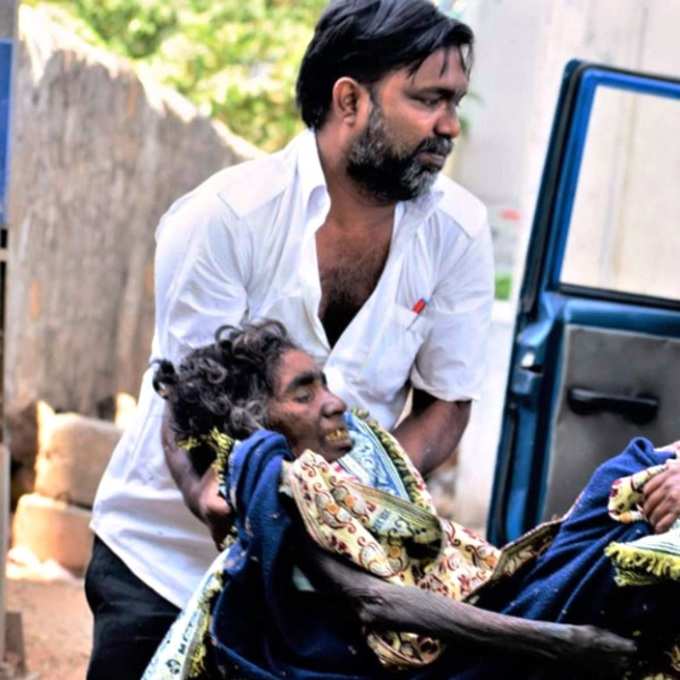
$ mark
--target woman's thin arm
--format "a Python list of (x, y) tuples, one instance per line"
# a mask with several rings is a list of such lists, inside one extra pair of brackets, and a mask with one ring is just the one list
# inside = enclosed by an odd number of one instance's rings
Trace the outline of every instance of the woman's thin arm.
[(163, 420), (161, 428), (161, 440), (166, 462), (172, 477), (180, 491), (187, 506), (196, 517), (207, 525), (217, 549), (221, 550), (221, 544), (227, 533), (229, 526), (231, 510), (228, 504), (219, 494), (219, 487), (217, 477), (211, 465), (201, 476), (194, 470), (187, 452), (177, 446), (172, 426), (172, 416), (166, 404), (164, 411)]
[(622, 671), (629, 667), (636, 650), (633, 642), (593, 626), (578, 626), (529, 620), (488, 611), (410, 586), (400, 586), (383, 581), (311, 545), (308, 554), (311, 561), (310, 566), (326, 583), (350, 599), (361, 621), (369, 627), (411, 631), (465, 644), (468, 648), (507, 654), (531, 656), (539, 660), (565, 662), (577, 666), (604, 669), (599, 677), (621, 677)]

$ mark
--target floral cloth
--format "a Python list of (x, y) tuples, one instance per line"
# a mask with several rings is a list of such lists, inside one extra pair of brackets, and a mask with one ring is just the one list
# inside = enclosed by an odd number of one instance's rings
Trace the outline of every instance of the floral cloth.
[[(666, 579), (680, 580), (680, 519), (676, 521), (669, 530), (661, 534), (652, 534), (627, 543), (612, 542), (605, 551), (612, 561), (616, 570), (616, 581), (620, 586), (635, 585), (649, 585)], [(624, 523), (630, 523), (646, 519), (641, 508), (644, 486), (648, 481), (671, 465), (678, 465), (677, 459), (670, 459), (664, 464), (651, 467), (627, 477), (617, 480), (612, 487), (608, 508), (610, 516), (617, 521)]]
[[(393, 583), (411, 585), (461, 601), (469, 597), (481, 586), (491, 580), (510, 575), (547, 546), (556, 527), (555, 523), (546, 524), (501, 551), (470, 530), (452, 521), (438, 517), (422, 477), (395, 439), (364, 413), (359, 413), (363, 417), (351, 416), (348, 422), (351, 432), (358, 431), (376, 440), (371, 456), (378, 461), (386, 455), (408, 492), (408, 498), (404, 499), (358, 482), (349, 474), (345, 474), (312, 451), (307, 451), (294, 461), (283, 464), (282, 483), (294, 497), (308, 533), (319, 546), (344, 557), (371, 573)], [(367, 643), (384, 665), (395, 669), (428, 665), (438, 658), (443, 649), (442, 643), (427, 636), (401, 632), (367, 631)]]
[[(674, 522), (669, 530), (661, 534), (651, 534), (626, 543), (613, 542), (606, 548), (605, 553), (611, 560), (616, 571), (615, 581), (621, 586), (645, 586), (669, 580), (680, 581), (680, 518)], [(641, 506), (644, 486), (648, 481), (671, 465), (678, 465), (677, 458), (680, 448), (677, 443), (670, 448), (675, 452), (676, 459), (670, 459), (663, 464), (654, 466), (618, 480), (613, 484), (608, 507), (610, 517), (625, 524), (645, 520)], [(672, 669), (680, 674), (680, 639), (668, 652)], [(663, 679), (672, 676), (660, 675), (650, 676), (649, 680)]]

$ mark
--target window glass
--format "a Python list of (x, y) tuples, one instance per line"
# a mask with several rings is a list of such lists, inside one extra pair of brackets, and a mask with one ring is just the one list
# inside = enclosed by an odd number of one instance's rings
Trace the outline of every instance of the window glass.
[(561, 278), (563, 283), (671, 299), (680, 301), (680, 277), (678, 273), (680, 260), (680, 101), (605, 87), (599, 87), (596, 92), (576, 194)]

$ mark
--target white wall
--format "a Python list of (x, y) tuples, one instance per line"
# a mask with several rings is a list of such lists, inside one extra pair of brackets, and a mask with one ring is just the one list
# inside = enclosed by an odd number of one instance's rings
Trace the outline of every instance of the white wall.
[[(515, 244), (515, 289), (520, 281), (526, 247), (562, 73), (567, 62), (574, 58), (625, 68), (680, 77), (680, 51), (677, 38), (680, 21), (680, 0), (478, 0), (466, 3), (463, 17), (474, 29), (478, 40), (470, 90), (480, 99), (467, 102), (463, 111), (472, 120), (469, 135), (457, 147), (453, 176), (488, 204), (492, 226), (500, 228)], [(497, 312), (490, 348), (487, 388), (481, 402), (474, 407), (470, 425), (463, 443), (456, 495), (457, 519), (470, 526), (483, 526), (491, 488), (501, 412), (506, 379), (513, 310), (502, 305)], [(503, 217), (510, 208), (512, 219)]]
[(484, 200), (494, 213), (499, 206), (516, 208), (520, 213), (518, 235), (520, 244), (530, 225), (563, 69), (569, 60), (575, 58), (626, 68), (680, 77), (680, 52), (677, 41), (677, 28), (680, 24), (680, 2), (675, 0), (507, 0), (480, 0), (467, 4), (463, 19), (470, 23), (478, 37), (471, 89), (481, 100), (467, 102), (465, 111), (473, 123), (468, 138), (459, 144), (454, 171), (455, 177)]

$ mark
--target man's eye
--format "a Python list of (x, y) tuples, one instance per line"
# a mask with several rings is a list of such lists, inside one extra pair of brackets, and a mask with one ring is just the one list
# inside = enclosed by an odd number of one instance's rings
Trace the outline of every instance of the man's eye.
[(434, 108), (440, 103), (441, 99), (438, 97), (418, 97), (418, 101), (425, 105), (425, 106)]

